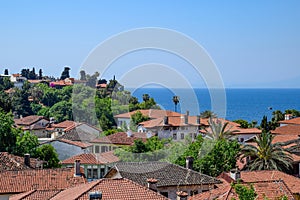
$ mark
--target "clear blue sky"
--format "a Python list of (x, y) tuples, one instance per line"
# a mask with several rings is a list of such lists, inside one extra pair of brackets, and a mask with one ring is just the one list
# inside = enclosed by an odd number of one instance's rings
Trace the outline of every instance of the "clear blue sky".
[[(162, 0), (136, 1), (92, 0), (86, 1), (82, 0), (72, 1), (26, 1), (2, 0), (0, 7), (0, 24), (1, 28), (0, 47), (0, 74), (7, 68), (13, 73), (19, 72), (24, 67), (30, 68), (34, 66), (36, 70), (43, 67), (45, 74), (50, 74), (58, 77), (66, 64), (71, 67), (73, 76), (77, 76), (79, 68), (90, 51), (107, 38), (120, 32), (135, 28), (148, 27), (159, 27), (171, 29), (181, 32), (191, 37), (206, 49), (220, 70), (225, 86), (230, 87), (300, 87), (300, 1), (283, 0), (223, 1), (190, 1)], [(196, 80), (192, 80), (192, 85), (196, 87), (200, 85)]]

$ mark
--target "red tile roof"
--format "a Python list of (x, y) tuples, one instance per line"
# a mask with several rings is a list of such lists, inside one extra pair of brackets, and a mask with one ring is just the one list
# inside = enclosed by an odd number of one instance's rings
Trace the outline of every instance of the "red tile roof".
[(9, 200), (25, 200), (23, 199), (30, 200), (41, 200), (50, 199), (57, 194), (63, 190), (58, 190), (54, 189), (56, 190), (33, 190), (10, 196)]
[(166, 200), (167, 198), (153, 191), (134, 182), (127, 179), (102, 179), (78, 186), (65, 190), (56, 195), (52, 200), (62, 200), (60, 199), (69, 200), (75, 200), (73, 199), (84, 200), (88, 199), (89, 192), (100, 191), (102, 192), (102, 199), (117, 200), (132, 200), (136, 199), (143, 200)]
[[(264, 170), (260, 171), (241, 171), (241, 176), (242, 182), (246, 183), (264, 181), (272, 181), (283, 180), (286, 184), (289, 189), (295, 194), (300, 194), (300, 186), (299, 188), (300, 183), (300, 179), (291, 175), (289, 175), (283, 172), (275, 170)], [(225, 176), (229, 177), (231, 176), (227, 173), (222, 173), (221, 177), (223, 178)], [(229, 179), (224, 178), (227, 180)]]
[(60, 138), (52, 141), (58, 141), (66, 143), (72, 145), (77, 146), (82, 148), (86, 148), (90, 146), (92, 146), (92, 144), (84, 142), (76, 141), (69, 140), (67, 139)]
[(132, 133), (132, 136), (128, 137), (127, 133), (123, 132), (119, 132), (108, 136), (97, 138), (91, 141), (91, 143), (102, 143), (107, 144), (124, 145), (132, 145), (134, 142), (134, 140), (141, 139), (145, 142), (147, 137), (146, 133), (136, 132)]
[(60, 169), (53, 169), (31, 170), (7, 171), (0, 174), (0, 194), (13, 193), (19, 193), (37, 189), (44, 190), (60, 189), (64, 189), (80, 184), (85, 183), (84, 177), (74, 177), (74, 168), (62, 168)]
[(102, 153), (100, 154), (86, 153), (78, 155), (76, 155), (65, 160), (60, 163), (63, 164), (75, 164), (73, 163), (77, 160), (80, 160), (80, 163), (83, 164), (91, 164), (95, 165), (100, 164), (105, 164), (114, 163), (119, 161), (119, 157), (115, 156), (113, 151), (109, 151), (109, 152)]
[[(253, 186), (255, 191), (258, 196), (254, 199), (259, 200), (265, 200), (266, 198), (270, 199), (274, 199), (274, 200), (285, 195), (289, 200), (293, 200), (296, 198), (294, 198), (292, 193), (288, 188), (285, 182), (281, 180), (274, 180), (270, 181), (261, 181), (245, 183), (242, 183), (242, 185), (249, 187), (249, 184)], [(225, 200), (239, 199), (237, 193), (236, 193), (234, 188), (230, 185), (228, 185), (228, 186), (215, 189), (196, 195), (189, 198), (188, 200), (208, 200), (212, 199)]]
[(130, 118), (132, 114), (137, 113), (135, 112), (139, 111), (144, 115), (150, 117), (152, 119), (160, 118), (166, 116), (170, 116), (168, 117), (175, 116), (181, 116), (181, 114), (176, 112), (165, 110), (151, 109), (147, 109), (149, 110), (139, 110), (126, 113), (124, 113), (114, 116), (116, 118)]
[(31, 115), (30, 116), (24, 117), (20, 119), (16, 119), (14, 120), (16, 125), (23, 126), (28, 126), (33, 124), (42, 119), (46, 119), (43, 116)]
[(278, 127), (274, 130), (271, 132), (274, 134), (279, 134), (294, 135), (300, 135), (300, 126), (298, 125), (287, 125), (279, 127)]
[(289, 124), (300, 125), (300, 117), (298, 117), (288, 120), (284, 120), (278, 122), (281, 124)]
[(142, 127), (149, 128), (157, 127), (170, 126), (185, 126), (189, 125), (198, 126), (201, 124), (197, 124), (197, 116), (188, 116), (188, 120), (186, 125), (185, 120), (185, 116), (183, 115), (179, 115), (181, 116), (169, 116), (168, 119), (168, 124), (164, 124), (164, 117), (162, 117), (150, 120), (143, 122), (139, 123), (144, 126)]
[(61, 122), (57, 124), (52, 124), (52, 127), (59, 128), (67, 128), (73, 126), (75, 123), (76, 125), (76, 122), (68, 120)]
[(0, 172), (11, 170), (20, 170), (34, 168), (40, 168), (42, 164), (43, 161), (39, 161), (38, 159), (30, 158), (30, 167), (24, 164), (24, 157), (17, 156), (10, 154), (6, 152), (0, 152)]

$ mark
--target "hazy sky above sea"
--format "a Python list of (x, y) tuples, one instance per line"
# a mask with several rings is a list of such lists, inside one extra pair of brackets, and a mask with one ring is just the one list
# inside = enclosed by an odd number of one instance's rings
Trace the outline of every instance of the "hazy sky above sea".
[[(108, 38), (121, 32), (137, 28), (148, 27), (157, 27), (170, 29), (184, 34), (193, 39), (205, 49), (216, 65), (226, 87), (259, 87), (266, 88), (273, 87), (277, 88), (284, 87), (300, 88), (300, 0), (286, 0), (220, 1), (201, 1), (153, 0), (149, 1), (97, 0), (34, 1), (30, 0), (25, 1), (3, 0), (0, 5), (0, 73), (3, 73), (5, 68), (9, 69), (10, 73), (18, 73), (23, 68), (43, 69), (44, 74), (59, 77), (65, 66), (71, 66), (71, 76), (77, 77), (84, 60), (95, 47)], [(110, 79), (115, 75), (117, 79), (130, 72), (138, 66), (163, 65), (181, 75), (188, 81), (187, 85), (194, 87), (206, 87), (203, 79), (193, 70), (191, 65), (179, 57), (166, 52), (154, 50), (147, 50), (131, 53), (122, 57), (112, 64), (111, 68), (104, 73), (100, 71), (103, 78)], [(174, 75), (156, 73), (163, 79), (169, 80), (174, 86), (183, 87), (180, 81), (173, 80)], [(143, 76), (156, 76), (150, 73), (146, 74), (140, 73), (137, 77), (143, 80)]]

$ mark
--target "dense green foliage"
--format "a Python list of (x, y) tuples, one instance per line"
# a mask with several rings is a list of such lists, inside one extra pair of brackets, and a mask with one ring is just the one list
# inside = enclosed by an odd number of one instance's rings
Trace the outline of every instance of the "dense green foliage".
[(233, 120), (233, 122), (240, 124), (240, 127), (243, 128), (248, 128), (252, 126), (248, 123), (248, 121), (241, 119), (237, 119), (239, 120)]
[(58, 156), (56, 152), (56, 151), (52, 145), (44, 144), (46, 145), (39, 146), (36, 150), (36, 152), (35, 157), (36, 157), (44, 161), (46, 161), (46, 163), (44, 163), (43, 167), (48, 168), (53, 168), (60, 167)]
[(13, 122), (13, 117), (11, 113), (6, 113), (2, 110), (0, 110), (0, 152), (4, 152), (6, 151), (10, 153), (15, 149), (15, 145), (17, 140), (17, 136), (19, 132), (17, 129), (13, 128), (14, 120)]
[(255, 200), (257, 196), (257, 195), (253, 186), (254, 185), (251, 185), (248, 187), (244, 185), (237, 183), (239, 184), (234, 184), (233, 187), (234, 188), (236, 193), (238, 194), (239, 200)]
[(201, 118), (216, 118), (217, 116), (218, 115), (213, 112), (209, 110), (207, 110), (200, 113), (200, 115)]
[(272, 169), (288, 172), (291, 168), (292, 158), (284, 148), (278, 143), (273, 143), (274, 136), (269, 132), (262, 132), (262, 134), (255, 137), (254, 141), (256, 145), (247, 144), (242, 148), (241, 153), (241, 159), (248, 157), (252, 158), (246, 163), (245, 168), (251, 170), (274, 170)]

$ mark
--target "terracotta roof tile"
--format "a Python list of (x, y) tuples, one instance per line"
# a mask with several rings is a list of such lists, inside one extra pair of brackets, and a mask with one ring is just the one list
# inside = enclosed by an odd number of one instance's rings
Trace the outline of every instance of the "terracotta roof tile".
[(6, 152), (0, 152), (0, 172), (11, 170), (20, 170), (34, 168), (39, 168), (41, 165), (43, 161), (39, 161), (38, 159), (30, 158), (30, 167), (24, 164), (24, 157), (17, 156), (10, 154)]
[[(245, 186), (253, 185), (255, 191), (258, 196), (254, 199), (259, 200), (265, 200), (266, 198), (270, 199), (274, 199), (274, 200), (280, 197), (285, 195), (289, 200), (293, 200), (296, 198), (294, 198), (292, 193), (288, 188), (285, 182), (281, 180), (274, 180), (270, 181), (261, 181), (245, 183), (241, 184)], [(234, 189), (230, 184), (229, 186), (222, 188), (212, 189), (214, 190), (208, 191), (191, 197), (187, 200), (208, 200), (213, 199), (224, 200), (239, 199)]]
[(30, 116), (24, 117), (20, 119), (16, 119), (14, 120), (16, 125), (23, 126), (27, 126), (31, 125), (36, 122), (42, 119), (46, 119), (43, 116), (31, 115)]
[(63, 189), (80, 184), (85, 183), (84, 177), (74, 177), (74, 168), (62, 168), (60, 169), (53, 169), (31, 170), (11, 171), (7, 171), (0, 174), (0, 194), (11, 193), (19, 193), (38, 189), (42, 190)]
[[(56, 139), (65, 139), (73, 141), (78, 141), (89, 142), (93, 140), (98, 137), (98, 136), (94, 134), (87, 131), (85, 131), (81, 129), (73, 128), (61, 136)], [(100, 135), (100, 132), (99, 133)]]
[(289, 124), (300, 125), (300, 117), (298, 117), (288, 120), (284, 120), (278, 122), (281, 124)]
[(65, 160), (60, 163), (63, 164), (75, 164), (73, 163), (77, 160), (80, 160), (80, 163), (83, 164), (94, 164), (92, 165), (101, 164), (105, 164), (114, 163), (119, 161), (119, 157), (115, 156), (113, 151), (108, 151), (110, 152), (100, 153), (101, 154), (86, 153), (78, 155), (76, 155)]
[(80, 200), (84, 200), (88, 199), (89, 192), (100, 191), (102, 192), (102, 199), (117, 200), (132, 200), (136, 199), (147, 200), (166, 200), (167, 198), (149, 189), (131, 181), (127, 179), (102, 179), (68, 189), (61, 192), (51, 200), (62, 200), (60, 199), (69, 200), (77, 199)]
[[(300, 194), (300, 186), (299, 188), (300, 183), (300, 179), (291, 175), (289, 175), (283, 172), (274, 170), (263, 170), (261, 171), (242, 171), (241, 174), (241, 178), (244, 183), (256, 182), (263, 181), (272, 181), (283, 180), (286, 184), (289, 189), (294, 193)], [(223, 173), (223, 175), (231, 176), (228, 173)]]
[(104, 143), (108, 144), (125, 145), (132, 145), (134, 142), (134, 140), (141, 139), (145, 142), (147, 137), (146, 133), (136, 132), (132, 133), (132, 136), (128, 137), (127, 133), (123, 132), (119, 132), (108, 136), (97, 138), (91, 141), (91, 143)]
[(298, 125), (288, 125), (284, 126), (278, 127), (276, 129), (271, 132), (274, 134), (279, 134), (294, 135), (300, 135), (300, 126)]
[(68, 120), (61, 122), (57, 124), (52, 124), (52, 127), (59, 128), (67, 128), (73, 126), (76, 122)]
[(58, 141), (62, 142), (76, 146), (83, 148), (88, 148), (86, 147), (92, 146), (92, 144), (84, 142), (76, 141), (74, 141), (62, 138), (58, 138), (58, 139), (52, 141)]
[(50, 199), (54, 196), (58, 194), (58, 193), (62, 191), (63, 190), (32, 190), (27, 192), (26, 192), (15, 195), (13, 195), (8, 199), (11, 200), (41, 200)]

